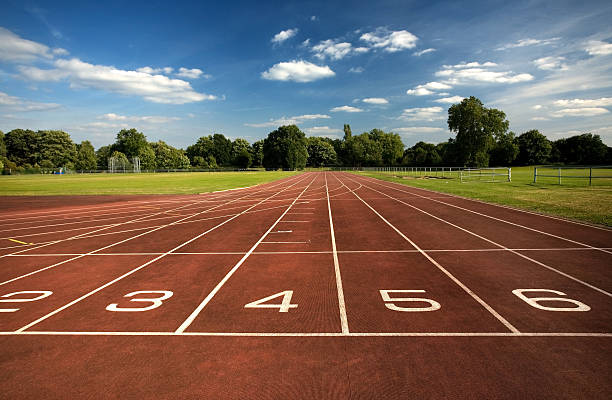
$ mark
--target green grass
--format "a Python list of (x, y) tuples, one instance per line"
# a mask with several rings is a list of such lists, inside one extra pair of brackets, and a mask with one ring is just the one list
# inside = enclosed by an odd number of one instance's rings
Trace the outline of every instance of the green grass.
[(30, 175), (0, 176), (0, 195), (4, 196), (11, 195), (102, 195), (128, 194), (187, 194), (200, 193), (255, 185), (272, 181), (296, 174), (298, 172), (270, 171), (259, 171), (255, 172), (209, 172), (118, 174), (78, 174), (56, 175)]
[(565, 217), (608, 226), (612, 226), (612, 182), (603, 179), (595, 182), (594, 186), (588, 186), (588, 180), (582, 179), (562, 179), (562, 185), (558, 184), (555, 178), (538, 179), (538, 183), (533, 184), (533, 167), (512, 168), (512, 182), (498, 182), (494, 183), (478, 182), (461, 183), (458, 179), (427, 179), (419, 177), (405, 176), (401, 174), (390, 172), (377, 172), (367, 171), (358, 173), (363, 175), (412, 186), (419, 187), (481, 200), (520, 208), (557, 216)]

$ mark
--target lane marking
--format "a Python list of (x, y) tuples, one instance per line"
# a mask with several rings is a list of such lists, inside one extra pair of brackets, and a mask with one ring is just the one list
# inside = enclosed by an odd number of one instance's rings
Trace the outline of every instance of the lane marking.
[[(124, 278), (133, 274), (138, 271), (168, 255), (176, 250), (181, 248), (231, 221), (241, 215), (242, 213), (228, 219), (221, 223), (194, 237), (165, 253), (141, 265), (95, 289), (55, 310), (39, 318), (16, 330), (15, 332), (22, 332), (37, 324), (62, 311), (90, 296), (100, 291)], [(302, 181), (301, 179), (270, 196), (273, 197)], [(252, 206), (255, 207), (265, 201), (265, 199)]]
[[(435, 260), (424, 251), (415, 243), (392, 224), (379, 213), (365, 201), (355, 192), (352, 193), (359, 199), (388, 225), (407, 241), (441, 271), (482, 306), (512, 332), (517, 333), (520, 331), (503, 317), (483, 300)], [(340, 180), (336, 176), (336, 179)]]
[(346, 334), (350, 333), (349, 329), (346, 308), (342, 283), (335, 236), (332, 213), (329, 196), (327, 174), (325, 171), (325, 185), (327, 197), (328, 214), (331, 237), (332, 250), (333, 256), (336, 283), (340, 317), (342, 333)]
[(522, 333), (498, 332), (371, 332), (353, 332), (349, 333), (327, 332), (300, 333), (286, 332), (186, 332), (182, 333), (170, 332), (104, 331), (29, 331), (21, 332), (1, 331), (0, 336), (124, 336), (207, 336), (230, 337), (573, 337), (596, 338), (612, 338), (612, 333), (604, 332), (529, 332)]
[(280, 231), (270, 232), (273, 233), (291, 233), (294, 231), (290, 230), (278, 230)]
[[(501, 244), (487, 238), (469, 230), (461, 227), (442, 218), (436, 216), (417, 207), (379, 191), (371, 187), (367, 187), (369, 189), (382, 194), (389, 198), (399, 202), (438, 220), (490, 243), (497, 246), (501, 249), (508, 251), (520, 257), (552, 271), (601, 293), (609, 297), (612, 297), (612, 293), (608, 292), (607, 291), (566, 273), (523, 254), (515, 250), (509, 249)], [(595, 250), (589, 246), (584, 249)]]
[(253, 252), (257, 246), (261, 243), (277, 224), (287, 213), (314, 181), (316, 176), (311, 181), (293, 201), (289, 206), (282, 214), (268, 229), (249, 250), (234, 266), (215, 287), (197, 307), (177, 329), (175, 333), (183, 333), (212, 299), (230, 278), (240, 267)]
[(311, 242), (309, 241), (266, 241), (260, 243), (267, 244), (306, 244)]
[(287, 220), (283, 221), (279, 221), (279, 223), (307, 223), (311, 221), (306, 221), (290, 220)]
[(21, 244), (28, 245), (32, 245), (35, 243), (29, 243), (14, 239), (10, 238), (7, 239), (7, 240)]

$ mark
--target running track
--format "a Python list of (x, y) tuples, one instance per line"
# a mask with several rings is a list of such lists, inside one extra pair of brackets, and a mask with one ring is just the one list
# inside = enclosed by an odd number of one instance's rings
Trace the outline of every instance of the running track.
[(306, 173), (247, 189), (188, 196), (144, 196), (52, 198), (3, 198), (0, 210), (0, 399), (60, 398), (267, 398), (271, 399), (358, 398), (568, 398), (608, 399), (612, 397), (612, 230), (539, 215), (346, 173)]

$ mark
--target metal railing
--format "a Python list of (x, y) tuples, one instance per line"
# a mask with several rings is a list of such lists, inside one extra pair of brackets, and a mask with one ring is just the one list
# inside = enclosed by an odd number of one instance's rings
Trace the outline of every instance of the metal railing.
[(537, 183), (538, 178), (553, 178), (557, 184), (561, 185), (564, 180), (569, 179), (575, 182), (580, 179), (587, 181), (589, 186), (593, 185), (594, 180), (609, 180), (612, 185), (612, 166), (573, 166), (569, 167), (549, 166), (541, 166), (539, 167), (534, 167), (533, 183)]

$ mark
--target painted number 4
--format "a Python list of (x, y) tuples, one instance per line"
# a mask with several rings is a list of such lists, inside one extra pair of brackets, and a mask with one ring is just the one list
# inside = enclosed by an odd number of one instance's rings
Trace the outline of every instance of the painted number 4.
[[(245, 305), (244, 308), (278, 308), (280, 312), (288, 312), (290, 308), (296, 308), (299, 306), (296, 304), (291, 304), (291, 299), (294, 291), (284, 291), (252, 302)], [(267, 302), (280, 297), (284, 298), (283, 299), (281, 304), (264, 304)]]

